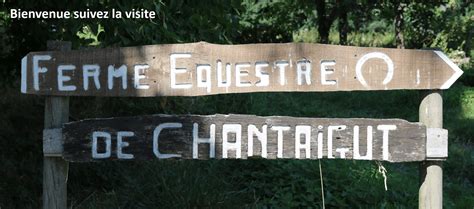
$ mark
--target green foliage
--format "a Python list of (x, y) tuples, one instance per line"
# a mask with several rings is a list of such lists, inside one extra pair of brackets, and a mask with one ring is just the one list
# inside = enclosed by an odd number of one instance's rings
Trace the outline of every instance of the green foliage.
[(314, 5), (310, 4), (306, 1), (285, 1), (281, 0), (275, 1), (266, 0), (262, 1), (245, 0), (242, 2), (243, 10), (240, 16), (240, 24), (242, 28), (239, 39), (243, 43), (279, 42), (291, 42), (292, 40), (293, 32), (303, 27), (315, 26), (315, 18)]
[(175, 1), (165, 2), (147, 1), (141, 2), (124, 1), (120, 3), (108, 3), (106, 8), (115, 8), (122, 11), (127, 11), (133, 8), (153, 8), (158, 17), (151, 21), (147, 20), (142, 20), (124, 19), (118, 21), (110, 19), (105, 21), (100, 22), (106, 32), (99, 37), (104, 46), (117, 45), (124, 46), (144, 44), (187, 42), (205, 41), (215, 43), (230, 43), (237, 35), (238, 24), (236, 16), (239, 6), (236, 1), (232, 1), (228, 2), (220, 1), (210, 3), (206, 1)]
[(294, 42), (313, 43), (317, 43), (320, 38), (319, 35), (318, 31), (314, 28), (309, 29), (307, 28), (303, 28), (305, 29), (301, 29), (293, 33), (293, 38), (292, 38)]
[(446, 208), (471, 208), (474, 204), (474, 195), (472, 178), (474, 180), (474, 175), (472, 171), (474, 168), (474, 148), (471, 143), (461, 142), (462, 143), (450, 144), (449, 151), (450, 158), (447, 163), (444, 164), (444, 174), (445, 190), (444, 194), (445, 204), (444, 204)]
[(85, 26), (81, 29), (83, 30), (78, 31), (77, 36), (80, 39), (86, 40), (86, 41), (90, 40), (90, 44), (89, 42), (88, 46), (97, 46), (100, 44), (99, 37), (104, 31), (103, 27), (101, 25), (97, 25), (97, 28), (91, 28), (91, 26)]
[[(452, 2), (448, 4), (438, 7), (435, 12), (438, 21), (431, 23), (437, 25), (435, 26), (441, 30), (437, 34), (431, 46), (432, 47), (438, 47), (444, 49), (449, 53), (453, 50), (464, 50), (471, 58), (473, 54), (469, 55), (470, 51), (472, 48), (474, 24), (474, 5), (472, 4), (463, 5), (462, 3), (458, 2)], [(469, 40), (469, 36), (471, 37)]]

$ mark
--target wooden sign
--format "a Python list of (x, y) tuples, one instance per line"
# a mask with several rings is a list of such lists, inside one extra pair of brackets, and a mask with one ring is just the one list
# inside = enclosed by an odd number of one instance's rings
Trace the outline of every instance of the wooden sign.
[(262, 117), (250, 115), (213, 115), (207, 116), (189, 115), (183, 116), (161, 115), (148, 116), (84, 120), (65, 124), (62, 130), (63, 144), (64, 148), (63, 157), (69, 161), (131, 160), (146, 160), (171, 158), (194, 159), (247, 159), (253, 157), (271, 159), (319, 159), (323, 158), (336, 159), (377, 160), (394, 162), (421, 161), (426, 159), (427, 128), (419, 123), (412, 123), (398, 119), (341, 119), (284, 117), (280, 116)]
[(373, 48), (296, 43), (276, 44), (222, 45), (198, 42), (200, 43), (155, 45), (136, 47), (114, 48), (60, 52), (31, 52), (22, 59), (22, 92), (32, 94), (70, 96), (127, 96), (142, 97), (165, 96), (192, 96), (233, 93), (258, 92), (305, 92), (408, 89), (447, 89), (464, 73), (440, 51)]

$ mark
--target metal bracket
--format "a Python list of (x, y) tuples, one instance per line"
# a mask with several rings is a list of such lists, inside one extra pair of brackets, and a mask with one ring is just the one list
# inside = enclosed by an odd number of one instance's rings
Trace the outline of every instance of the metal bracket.
[(427, 160), (443, 160), (448, 157), (448, 130), (440, 128), (427, 128), (427, 137), (426, 152), (426, 156)]
[(61, 157), (63, 152), (63, 148), (62, 129), (60, 128), (55, 128), (53, 129), (44, 129), (43, 132), (43, 152), (44, 156), (53, 157)]

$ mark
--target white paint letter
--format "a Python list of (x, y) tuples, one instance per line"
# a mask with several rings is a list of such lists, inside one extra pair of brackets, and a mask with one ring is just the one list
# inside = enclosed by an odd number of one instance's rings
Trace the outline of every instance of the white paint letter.
[(217, 86), (220, 87), (229, 87), (231, 84), (231, 65), (228, 63), (227, 62), (225, 69), (226, 67), (226, 78), (224, 82), (222, 79), (222, 63), (219, 59), (217, 62)]
[(256, 84), (256, 86), (268, 86), (269, 84), (269, 74), (266, 72), (262, 71), (262, 68), (268, 67), (270, 65), (266, 62), (257, 62), (255, 65), (256, 76), (261, 79)]
[(373, 138), (373, 127), (371, 126), (367, 126), (367, 149), (365, 157), (360, 155), (359, 146), (359, 126), (355, 125), (353, 131), (353, 159), (368, 160), (372, 160)]
[(291, 129), (290, 128), (289, 126), (272, 126), (271, 129), (275, 131), (277, 131), (277, 158), (283, 158), (283, 131), (287, 131)]
[(262, 127), (262, 131), (260, 132), (255, 125), (249, 125), (248, 128), (248, 157), (253, 156), (253, 136), (256, 135), (261, 144), (261, 157), (263, 158), (267, 158), (267, 125), (263, 125)]
[[(94, 131), (92, 135), (92, 141), (93, 139), (92, 146), (92, 158), (97, 159), (109, 158), (111, 155), (111, 134), (107, 132), (98, 131)], [(105, 144), (106, 144), (104, 153), (98, 153), (98, 138), (105, 138)]]
[[(146, 78), (145, 71), (149, 66), (148, 64), (145, 64), (141, 65), (135, 65), (134, 68), (134, 85), (135, 89), (149, 89), (149, 85), (147, 84), (140, 84), (140, 80)], [(140, 72), (141, 71), (143, 72)]]
[(122, 149), (129, 146), (129, 143), (124, 141), (123, 140), (124, 137), (130, 137), (134, 136), (134, 132), (126, 131), (121, 131), (117, 132), (117, 158), (120, 159), (133, 159), (134, 157), (134, 155), (133, 154), (129, 154), (123, 153)]
[(114, 82), (113, 81), (114, 78), (118, 78), (121, 77), (122, 79), (122, 89), (127, 89), (127, 69), (126, 65), (123, 65), (118, 68), (116, 68), (112, 65), (109, 65), (108, 68), (108, 88), (109, 90), (113, 89)]
[(304, 74), (304, 78), (307, 85), (311, 85), (311, 62), (308, 60), (302, 60), (297, 62), (297, 81), (298, 85), (302, 85), (303, 81), (303, 77), (302, 77)]
[(64, 85), (64, 82), (72, 80), (70, 76), (66, 76), (64, 75), (64, 71), (69, 70), (75, 70), (75, 66), (73, 65), (59, 65), (57, 70), (58, 72), (58, 78), (57, 76), (58, 84), (58, 89), (61, 91), (74, 91), (76, 90), (76, 86), (72, 85)]
[(247, 81), (242, 82), (241, 79), (241, 77), (246, 76), (248, 76), (248, 71), (241, 70), (243, 69), (241, 68), (246, 68), (250, 67), (250, 64), (248, 63), (237, 63), (239, 64), (235, 64), (236, 74), (236, 86), (239, 87), (247, 87), (251, 86), (251, 83)]
[(171, 80), (171, 88), (176, 89), (185, 89), (193, 87), (191, 83), (182, 83), (178, 84), (176, 81), (176, 75), (179, 74), (186, 73), (188, 69), (184, 68), (177, 68), (176, 65), (176, 59), (179, 58), (191, 58), (191, 54), (189, 53), (178, 53), (174, 54), (171, 54), (170, 57), (170, 70), (171, 76), (170, 74)]
[[(300, 159), (301, 159), (300, 156), (301, 149), (305, 149), (305, 154), (306, 158), (310, 158), (311, 151), (310, 153), (311, 148), (310, 144), (311, 134), (311, 126), (297, 125), (295, 129), (295, 158)], [(301, 136), (302, 134), (305, 135), (305, 142), (303, 143), (301, 143)]]
[(84, 90), (88, 90), (89, 88), (89, 77), (93, 77), (95, 85), (97, 89), (100, 89), (99, 74), (100, 76), (100, 69), (99, 65), (95, 64), (91, 65), (83, 65), (83, 86)]
[(159, 136), (161, 132), (163, 129), (180, 128), (182, 127), (182, 123), (164, 123), (162, 124), (161, 124), (154, 129), (153, 136), (153, 151), (156, 157), (160, 159), (172, 158), (177, 157), (181, 157), (181, 155), (177, 154), (164, 154), (160, 153), (159, 148)]
[(340, 157), (341, 159), (345, 159), (346, 157), (345, 153), (349, 151), (349, 148), (336, 148), (336, 152), (339, 152), (340, 153)]
[(334, 72), (334, 68), (329, 68), (337, 63), (333, 60), (323, 60), (322, 59), (320, 68), (321, 74), (321, 84), (324, 85), (336, 85), (336, 80), (328, 80), (327, 75), (333, 74)]
[(26, 93), (27, 85), (27, 56), (26, 56), (22, 58), (21, 63), (21, 91), (22, 93)]
[(287, 65), (288, 67), (289, 63), (286, 61), (278, 61), (274, 64), (277, 66), (278, 66), (279, 70), (279, 74), (280, 80), (279, 78), (280, 85), (284, 85), (286, 84), (285, 69)]
[[(208, 93), (210, 92), (211, 88), (211, 66), (206, 64), (207, 65), (197, 65), (197, 87), (202, 87), (206, 88)], [(205, 73), (205, 79), (203, 79), (203, 70)]]
[(320, 129), (318, 132), (317, 138), (318, 148), (318, 157), (320, 160), (323, 156), (323, 135), (324, 137), (323, 131), (321, 131), (322, 128), (323, 130), (323, 126), (319, 126), (318, 129)]
[(378, 130), (382, 130), (383, 132), (383, 146), (382, 144), (383, 150), (383, 160), (389, 160), (389, 131), (392, 130), (396, 130), (397, 128), (397, 126), (395, 125), (378, 125), (377, 128)]
[(333, 133), (336, 129), (336, 131), (341, 131), (346, 129), (346, 125), (341, 125), (337, 126), (337, 125), (335, 126), (328, 126), (328, 151), (327, 149), (328, 155), (328, 159), (330, 159), (334, 158), (333, 154), (332, 153), (333, 137)]
[[(242, 128), (240, 124), (224, 124), (222, 128), (222, 136), (223, 140), (222, 145), (222, 149), (223, 158), (228, 158), (228, 150), (235, 150), (236, 152), (236, 158), (241, 158), (241, 134)], [(228, 141), (228, 134), (230, 133), (235, 133), (235, 137), (236, 139), (235, 143), (232, 143)]]
[(49, 70), (45, 67), (39, 67), (39, 61), (46, 61), (51, 59), (51, 56), (49, 55), (34, 55), (33, 58), (33, 80), (34, 88), (37, 92), (39, 89), (39, 73), (45, 73)]
[(210, 147), (209, 150), (209, 157), (211, 158), (215, 158), (215, 124), (211, 124), (210, 127), (210, 138), (199, 138), (199, 128), (198, 123), (194, 123), (193, 126), (193, 157), (194, 159), (198, 159), (199, 156), (197, 155), (199, 154), (198, 149), (199, 144), (204, 143), (208, 143)]

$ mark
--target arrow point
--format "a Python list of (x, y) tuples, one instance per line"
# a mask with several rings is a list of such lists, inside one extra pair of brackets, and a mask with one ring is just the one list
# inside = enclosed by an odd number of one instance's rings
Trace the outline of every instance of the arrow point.
[(454, 63), (441, 51), (434, 51), (444, 62), (450, 66), (450, 67), (454, 72), (454, 74), (439, 88), (442, 89), (448, 89), (463, 73), (463, 71)]

